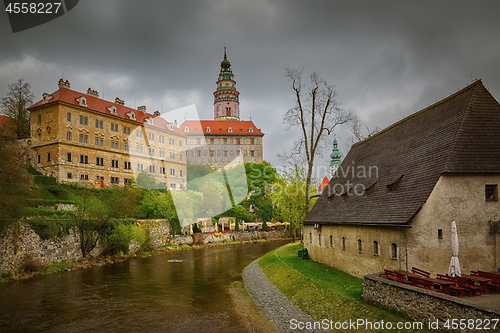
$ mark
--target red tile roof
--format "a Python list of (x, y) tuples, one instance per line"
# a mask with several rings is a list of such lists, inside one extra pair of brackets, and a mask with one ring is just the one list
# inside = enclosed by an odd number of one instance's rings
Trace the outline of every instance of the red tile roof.
[[(48, 102), (44, 103), (42, 99), (28, 109), (31, 110), (43, 105), (47, 105), (56, 102), (64, 102), (79, 107), (81, 107), (77, 99), (83, 95), (86, 99), (87, 106), (84, 108), (102, 113), (113, 117), (117, 117), (142, 124), (147, 122), (148, 117), (153, 117), (153, 126), (166, 130), (169, 130), (167, 121), (160, 116), (156, 116), (148, 113), (109, 101), (101, 99), (97, 97), (62, 87), (50, 95), (53, 97)], [(113, 115), (107, 108), (114, 105), (116, 108), (117, 115)], [(128, 113), (133, 111), (135, 114), (135, 121), (129, 118)], [(185, 134), (178, 128), (174, 126), (172, 130), (180, 134)]]
[(327, 176), (325, 176), (322, 181), (318, 188), (319, 191), (321, 191), (328, 185), (329, 181), (329, 180)]
[[(190, 134), (218, 135), (222, 134), (227, 135), (258, 135), (263, 136), (264, 134), (261, 130), (257, 128), (253, 121), (235, 120), (202, 120), (198, 121), (194, 120), (185, 120), (180, 126), (180, 130), (189, 135)], [(186, 132), (186, 126), (190, 129)]]

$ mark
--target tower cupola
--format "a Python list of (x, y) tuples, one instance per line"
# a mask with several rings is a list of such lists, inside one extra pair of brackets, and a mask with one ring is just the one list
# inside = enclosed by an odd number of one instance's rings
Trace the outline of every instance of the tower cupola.
[(221, 63), (220, 70), (217, 82), (217, 88), (214, 94), (214, 120), (240, 120), (239, 113), (239, 92), (235, 89), (236, 82), (231, 68), (231, 64), (227, 58), (226, 46), (224, 49), (224, 57)]

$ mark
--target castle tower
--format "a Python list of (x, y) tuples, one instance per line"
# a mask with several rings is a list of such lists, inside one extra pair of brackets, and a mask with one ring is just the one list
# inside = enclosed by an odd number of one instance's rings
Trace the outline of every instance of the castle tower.
[(330, 156), (331, 160), (330, 165), (330, 170), (331, 176), (332, 178), (339, 167), (341, 163), (341, 155), (338, 148), (338, 143), (336, 139), (334, 139), (333, 144), (333, 148), (332, 153)]
[(240, 120), (239, 113), (239, 93), (236, 89), (235, 85), (234, 76), (231, 69), (231, 65), (227, 58), (226, 47), (224, 47), (224, 58), (221, 63), (221, 67), (217, 82), (217, 88), (214, 94), (214, 120)]

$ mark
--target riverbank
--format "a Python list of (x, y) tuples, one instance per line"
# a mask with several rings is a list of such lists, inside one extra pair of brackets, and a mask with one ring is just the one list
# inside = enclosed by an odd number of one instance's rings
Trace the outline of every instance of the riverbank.
[(167, 244), (150, 251), (137, 252), (126, 254), (119, 254), (112, 256), (100, 256), (81, 258), (77, 260), (56, 262), (48, 265), (44, 265), (39, 262), (26, 262), (22, 270), (6, 272), (0, 275), (0, 283), (6, 282), (10, 282), (32, 278), (39, 275), (44, 275), (64, 271), (69, 271), (82, 269), (86, 269), (92, 267), (107, 265), (134, 259), (145, 258), (159, 255), (175, 251), (182, 251), (206, 247), (212, 247), (232, 245), (286, 240), (288, 238), (266, 238), (237, 240), (227, 240), (220, 242), (197, 244), (181, 244), (175, 245)]
[[(303, 247), (299, 243), (284, 246), (270, 252), (259, 259), (258, 264), (263, 273), (264, 278), (280, 291), (281, 297), (285, 297), (305, 313), (310, 315), (316, 321), (321, 321), (325, 319), (328, 325), (347, 322), (362, 319), (366, 322), (391, 322), (394, 329), (397, 323), (413, 323), (413, 320), (403, 315), (366, 301), (362, 299), (363, 284), (362, 280), (320, 263), (298, 258), (297, 251)], [(282, 312), (283, 304), (278, 295), (271, 298), (263, 298), (262, 294), (273, 293), (273, 288), (268, 288), (262, 277), (259, 278), (258, 274), (251, 274), (251, 282), (245, 281), (245, 286), (256, 300), (257, 305), (268, 319), (274, 323), (282, 333), (293, 330), (293, 323), (301, 322), (306, 323), (312, 320), (298, 319), (296, 312)], [(400, 332), (429, 332), (424, 324), (423, 329), (396, 330)], [(358, 330), (368, 332), (381, 332), (387, 329), (367, 329), (363, 326)], [(265, 291), (257, 291), (261, 284)], [(323, 331), (323, 326), (321, 328), (313, 331)], [(301, 332), (306, 332), (306, 330), (297, 330)], [(250, 268), (255, 271), (255, 267)]]

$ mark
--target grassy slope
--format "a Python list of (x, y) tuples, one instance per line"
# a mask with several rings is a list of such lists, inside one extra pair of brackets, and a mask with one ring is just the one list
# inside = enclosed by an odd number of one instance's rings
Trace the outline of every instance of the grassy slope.
[[(362, 300), (363, 280), (320, 263), (309, 260), (303, 260), (297, 257), (297, 251), (303, 247), (297, 243), (279, 248), (267, 254), (260, 259), (259, 264), (270, 281), (278, 287), (287, 297), (304, 311), (317, 320), (327, 319), (342, 322), (351, 320), (362, 319), (372, 322), (381, 321), (390, 321), (394, 323), (394, 328), (396, 322), (414, 321), (403, 315), (366, 301)], [(424, 330), (415, 330), (419, 332), (427, 332), (424, 324)], [(400, 332), (415, 332), (411, 330), (403, 330)]]

